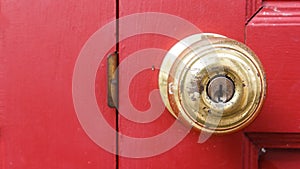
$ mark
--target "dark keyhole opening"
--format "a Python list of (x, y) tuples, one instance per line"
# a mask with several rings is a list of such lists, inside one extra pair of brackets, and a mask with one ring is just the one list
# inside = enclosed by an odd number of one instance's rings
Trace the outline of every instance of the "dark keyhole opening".
[(222, 102), (224, 101), (220, 99), (223, 97), (223, 89), (222, 91), (223, 85), (219, 85), (218, 96), (217, 95), (218, 99), (218, 102)]

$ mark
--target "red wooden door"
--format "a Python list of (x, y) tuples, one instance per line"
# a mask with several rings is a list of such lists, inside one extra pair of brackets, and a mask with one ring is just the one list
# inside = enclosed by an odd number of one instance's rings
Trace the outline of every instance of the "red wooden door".
[[(1, 146), (0, 155), (0, 169), (19, 169), (23, 168), (32, 169), (57, 169), (76, 168), (80, 169), (105, 168), (109, 169), (117, 167), (115, 155), (107, 152), (91, 141), (81, 127), (75, 113), (72, 98), (72, 76), (76, 60), (82, 47), (90, 36), (98, 29), (110, 21), (115, 19), (115, 1), (100, 0), (52, 1), (26, 0), (0, 0), (0, 40), (1, 98), (0, 123), (1, 131), (0, 142)], [(104, 104), (100, 108), (113, 127), (115, 124), (115, 111)], [(98, 93), (106, 93), (105, 82), (98, 81), (99, 90), (97, 95), (100, 102), (106, 101), (106, 96)], [(101, 79), (106, 78), (105, 67), (101, 66), (97, 77)]]
[[(243, 134), (242, 132), (224, 136), (212, 137), (203, 144), (198, 144), (199, 132), (195, 131), (191, 131), (178, 145), (166, 152), (151, 157), (138, 159), (134, 158), (119, 157), (119, 169), (148, 168), (184, 168), (188, 169), (197, 168), (204, 168), (217, 169), (221, 168), (240, 169), (243, 161), (242, 156), (242, 142)], [(125, 0), (120, 0), (120, 17), (141, 12), (158, 12), (171, 14), (182, 18), (194, 24), (204, 32), (210, 32), (222, 34), (240, 41), (244, 41), (244, 36), (246, 5), (245, 1), (221, 1), (217, 0), (213, 1), (200, 0), (184, 1), (177, 0), (169, 1), (161, 1), (155, 0), (151, 1)], [(162, 102), (158, 93), (157, 99), (152, 92), (151, 103), (149, 95), (153, 90), (158, 89), (158, 74), (161, 62), (165, 53), (153, 54), (140, 54), (136, 53), (136, 59), (132, 60), (130, 64), (135, 65), (144, 65), (144, 62), (151, 63), (148, 68), (138, 73), (131, 82), (129, 90), (129, 97), (132, 103), (138, 110), (149, 114), (158, 111), (163, 111), (160, 117), (153, 121), (148, 123), (137, 123), (127, 119), (122, 114), (128, 113), (122, 107), (127, 98), (122, 93), (125, 76), (136, 70), (129, 65), (120, 71), (120, 90), (119, 129), (122, 134), (137, 138), (152, 138), (168, 130), (175, 120), (166, 109), (160, 110), (159, 108), (155, 111), (151, 107), (160, 107)], [(178, 32), (175, 31), (179, 39), (176, 39), (162, 35), (146, 34), (138, 35), (124, 40), (120, 42), (120, 63), (135, 54), (134, 52), (141, 51), (145, 49), (154, 48), (162, 49), (167, 51), (181, 38), (193, 34), (192, 30), (178, 28)], [(141, 148), (136, 146), (138, 141), (133, 144), (125, 138), (119, 137), (119, 151), (124, 152), (139, 153)], [(157, 148), (161, 144), (175, 138), (171, 137), (159, 142), (154, 142), (150, 145), (148, 150)], [(150, 19), (145, 21), (145, 23), (151, 22), (150, 26), (163, 24), (158, 18), (156, 22)], [(124, 32), (120, 24), (120, 35)], [(146, 24), (135, 23), (140, 27)], [(152, 64), (155, 69), (152, 69)], [(147, 111), (149, 109), (154, 111)], [(136, 113), (132, 111), (130, 113)]]
[[(246, 149), (249, 156), (245, 158), (247, 168), (254, 168), (258, 165), (261, 168), (300, 168), (299, 157), (299, 129), (300, 120), (298, 110), (300, 105), (292, 99), (300, 94), (298, 87), (300, 78), (299, 73), (299, 57), (300, 21), (299, 19), (300, 3), (295, 1), (263, 1), (261, 10), (248, 22), (246, 29), (246, 44), (252, 48), (259, 56), (265, 68), (268, 80), (268, 94), (267, 99), (261, 113), (254, 123), (250, 127), (246, 129), (250, 141), (247, 144)], [(254, 151), (247, 151), (253, 149)]]
[[(299, 56), (300, 22), (299, 18), (300, 4), (294, 1), (267, 1), (255, 0), (239, 1), (221, 0), (160, 1), (156, 0), (148, 1), (128, 0), (108, 1), (100, 0), (54, 1), (16, 0), (0, 0), (0, 46), (1, 58), (0, 133), (0, 164), (3, 169), (22, 168), (34, 169), (39, 168), (118, 168), (122, 169), (153, 168), (207, 168), (212, 169), (226, 168), (230, 169), (251, 168), (299, 168), (300, 117), (298, 111), (297, 97), (299, 96)], [(79, 123), (72, 100), (72, 77), (77, 58), (83, 46), (93, 33), (116, 17), (122, 18), (129, 15), (146, 12), (159, 12), (178, 16), (193, 24), (203, 32), (218, 33), (245, 43), (257, 53), (266, 71), (268, 84), (268, 95), (264, 106), (258, 118), (247, 128), (237, 133), (210, 137), (205, 143), (198, 143), (199, 132), (192, 130), (174, 146), (169, 144), (182, 133), (182, 129), (176, 130), (174, 135), (161, 135), (173, 125), (175, 120), (164, 107), (157, 91), (158, 85), (158, 73), (164, 52), (155, 48), (167, 51), (180, 39), (196, 32), (183, 27), (170, 26), (163, 33), (175, 32), (179, 39), (153, 33), (158, 30), (163, 30), (161, 25), (169, 22), (164, 15), (151, 14), (153, 20), (149, 21), (146, 15), (134, 15), (120, 21), (118, 29), (114, 27), (112, 33), (125, 38), (109, 52), (119, 51), (120, 59), (120, 104), (118, 116), (115, 109), (108, 108), (106, 97), (106, 60), (100, 62), (95, 81), (95, 91), (99, 108), (111, 127), (119, 131), (118, 137), (114, 138), (112, 144), (119, 154), (109, 153), (92, 141)], [(133, 121), (129, 117), (141, 115), (135, 113), (149, 114), (153, 121), (147, 119), (142, 123)], [(129, 31), (141, 30), (142, 33), (126, 37)], [(147, 145), (141, 145), (140, 141), (150, 140)], [(107, 133), (99, 133), (100, 137), (105, 138)], [(171, 146), (161, 152), (159, 149), (167, 146)], [(151, 115), (154, 111), (162, 114)], [(161, 138), (152, 142), (152, 138)], [(146, 151), (151, 153), (147, 154), (140, 155)], [(149, 54), (147, 49), (153, 49)], [(130, 107), (131, 102), (135, 109)]]
[(282, 150), (274, 149), (270, 149), (269, 152), (260, 157), (259, 166), (260, 168), (265, 169), (284, 168), (296, 169), (299, 168), (299, 162), (300, 156), (299, 150), (291, 149), (280, 149)]
[[(135, 1), (120, 0), (120, 17), (140, 12), (161, 12), (176, 15), (194, 24), (204, 32), (218, 33), (245, 43), (257, 53), (266, 71), (268, 86), (267, 100), (258, 118), (253, 124), (242, 131), (232, 134), (212, 137), (204, 143), (198, 143), (199, 132), (192, 131), (179, 143), (171, 149), (161, 154), (145, 158), (129, 158), (121, 156), (126, 152), (137, 155), (143, 148), (138, 145), (139, 140), (133, 141), (123, 136), (126, 135), (135, 138), (151, 138), (165, 132), (175, 121), (166, 109), (160, 117), (149, 123), (139, 123), (128, 118), (125, 114), (136, 113), (152, 113), (153, 107), (159, 107), (162, 102), (153, 91), (158, 88), (158, 74), (161, 62), (164, 56), (163, 52), (148, 54), (142, 52), (146, 49), (153, 48), (168, 50), (179, 40), (161, 35), (147, 34), (137, 35), (121, 41), (119, 50), (120, 56), (120, 63), (125, 62), (125, 66), (120, 69), (120, 90), (128, 89), (123, 86), (132, 74), (137, 71), (137, 67), (149, 67), (141, 70), (133, 77), (126, 95), (120, 91), (119, 130), (121, 134), (119, 140), (119, 168), (123, 169), (142, 168), (208, 168), (212, 169), (227, 168), (233, 169), (248, 168), (265, 168), (275, 166), (287, 166), (296, 168), (300, 166), (298, 160), (290, 163), (285, 161), (284, 155), (289, 154), (295, 158), (299, 157), (298, 150), (291, 152), (285, 149), (299, 149), (299, 120), (298, 105), (295, 100), (300, 94), (298, 89), (299, 83), (299, 52), (298, 48), (300, 36), (299, 21), (299, 3), (294, 1), (226, 1), (208, 1), (204, 0), (184, 1)], [(145, 19), (146, 20), (137, 20), (131, 23), (137, 27), (142, 27), (148, 22), (158, 27), (161, 23), (160, 18), (155, 21)], [(147, 145), (149, 149), (157, 149), (164, 141)], [(128, 98), (137, 110), (121, 108), (128, 104)], [(127, 30), (120, 25), (120, 37)], [(179, 34), (190, 33), (188, 29), (184, 32), (178, 29)], [(283, 157), (280, 161), (276, 161), (279, 157)], [(131, 57), (135, 59), (127, 59)]]

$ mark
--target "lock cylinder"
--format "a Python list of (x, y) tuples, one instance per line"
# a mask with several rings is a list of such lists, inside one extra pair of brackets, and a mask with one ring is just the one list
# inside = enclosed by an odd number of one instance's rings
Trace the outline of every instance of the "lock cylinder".
[(166, 55), (161, 66), (159, 77), (159, 85), (161, 97), (170, 113), (175, 117), (181, 119), (190, 124), (196, 129), (212, 133), (230, 133), (242, 129), (251, 123), (258, 114), (263, 104), (266, 93), (266, 83), (265, 74), (258, 58), (248, 47), (241, 43), (221, 35), (215, 34), (194, 34), (180, 41), (172, 47)]

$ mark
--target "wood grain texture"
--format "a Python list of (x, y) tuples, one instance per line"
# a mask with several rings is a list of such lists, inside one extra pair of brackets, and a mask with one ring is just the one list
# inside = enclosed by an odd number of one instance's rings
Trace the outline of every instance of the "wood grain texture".
[[(242, 132), (226, 136), (214, 136), (203, 144), (198, 144), (199, 131), (191, 131), (187, 137), (174, 148), (160, 155), (148, 158), (138, 159), (133, 159), (120, 157), (120, 161), (119, 168), (124, 169), (153, 168), (151, 169), (170, 168), (180, 168), (184, 169), (203, 168), (216, 169), (223, 168), (240, 169), (242, 166)], [(128, 0), (120, 0), (120, 17), (140, 12), (162, 12), (178, 16), (192, 22), (204, 32), (210, 32), (222, 34), (240, 41), (244, 41), (244, 32), (245, 14), (246, 5), (244, 1), (194, 0), (183, 1), (177, 0), (169, 0), (165, 1), (157, 0), (148, 1)], [(129, 92), (130, 99), (135, 108), (143, 112), (149, 109), (151, 105), (148, 99), (151, 91), (158, 89), (158, 74), (161, 62), (164, 56), (163, 54), (152, 56), (141, 56), (131, 63), (126, 65), (126, 69), (120, 72), (120, 86), (122, 86), (122, 79), (132, 71), (132, 65), (137, 65), (150, 59), (148, 57), (157, 57), (153, 63), (155, 70), (151, 70), (151, 66), (147, 69), (137, 74), (131, 82)], [(136, 123), (125, 118), (121, 114), (119, 117), (119, 127), (122, 134), (134, 137), (143, 138), (153, 136), (163, 132), (170, 127), (174, 119), (166, 109), (159, 118), (152, 122), (148, 123)], [(164, 36), (149, 34), (145, 34), (132, 37), (120, 42), (120, 63), (136, 51), (149, 48), (159, 48), (167, 51), (178, 41)], [(120, 151), (130, 151), (134, 152), (139, 147), (129, 146), (120, 138)], [(158, 97), (153, 105), (161, 105), (162, 100)], [(124, 101), (125, 97), (120, 96), (120, 106)], [(142, 26), (139, 23), (135, 23), (136, 26)], [(153, 145), (154, 150), (157, 145)], [(122, 26), (120, 30), (122, 33)]]
[(246, 29), (246, 44), (255, 51), (264, 66), (267, 78), (268, 86), (267, 98), (260, 114), (254, 122), (248, 129), (249, 131), (262, 132), (300, 132), (300, 122), (299, 105), (297, 101), (295, 101), (300, 95), (299, 87), (300, 83), (300, 77), (299, 75), (300, 69), (299, 65), (300, 61), (299, 55), (300, 55), (299, 47), (300, 35), (299, 12), (300, 2), (274, 2), (266, 3), (264, 8), (260, 12), (248, 25)]
[(4, 114), (6, 111), (6, 97), (7, 85), (5, 77), (7, 71), (7, 67), (6, 60), (3, 54), (3, 46), (4, 48), (3, 40), (4, 28), (6, 24), (5, 20), (3, 16), (1, 4), (1, 0), (0, 1), (0, 168), (4, 168), (4, 143), (1, 131), (4, 125)]
[[(5, 112), (1, 112), (4, 116), (1, 122), (1, 145), (4, 144), (4, 151), (1, 157), (4, 161), (0, 168), (7, 169), (23, 168), (32, 169), (63, 169), (67, 168), (82, 169), (115, 168), (115, 156), (105, 151), (91, 141), (85, 133), (80, 125), (73, 107), (72, 92), (72, 75), (75, 62), (82, 47), (89, 37), (102, 26), (115, 18), (115, 1), (99, 0), (80, 0), (74, 1), (70, 0), (58, 1), (15, 0), (1, 0), (0, 27), (1, 59), (0, 63), (6, 65), (5, 78)], [(97, 94), (99, 102), (104, 103), (106, 99), (105, 60), (101, 65), (98, 77), (100, 79), (96, 85), (99, 89)], [(115, 126), (115, 117), (114, 110), (108, 108), (106, 103), (98, 107), (104, 112), (107, 119), (111, 124)]]

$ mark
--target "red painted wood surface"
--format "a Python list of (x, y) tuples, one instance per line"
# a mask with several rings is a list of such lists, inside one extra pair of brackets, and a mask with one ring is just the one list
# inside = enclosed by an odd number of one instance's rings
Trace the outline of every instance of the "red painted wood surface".
[[(242, 133), (213, 137), (203, 144), (197, 143), (200, 132), (192, 131), (187, 137), (175, 147), (169, 151), (154, 157), (139, 159), (120, 157), (119, 164), (119, 169), (157, 168), (183, 168), (187, 169), (200, 168), (204, 168), (217, 169), (221, 168), (240, 169), (242, 166)], [(120, 0), (120, 17), (139, 12), (161, 12), (175, 15), (184, 18), (197, 26), (204, 32), (210, 32), (222, 34), (240, 41), (244, 41), (244, 28), (246, 8), (245, 1), (237, 1), (201, 0), (181, 1), (175, 0), (169, 1), (151, 0), (153, 1), (124, 0)], [(129, 93), (131, 101), (136, 108), (141, 111), (145, 111), (149, 109), (151, 104), (148, 99), (151, 91), (158, 88), (158, 74), (161, 61), (165, 55), (155, 55), (156, 59), (153, 63), (155, 70), (151, 70), (151, 65), (148, 69), (137, 74), (131, 82)], [(119, 118), (119, 127), (121, 133), (132, 137), (144, 138), (156, 135), (165, 131), (175, 120), (166, 109), (159, 118), (152, 122), (143, 124), (134, 122), (127, 119), (120, 115)], [(132, 54), (143, 49), (152, 48), (158, 48), (168, 51), (177, 41), (173, 39), (163, 36), (150, 34), (135, 36), (120, 42), (120, 59), (121, 63)], [(123, 83), (122, 81), (133, 69), (131, 65), (138, 65), (145, 61), (149, 60), (150, 56), (138, 55), (139, 58), (129, 64), (120, 73), (120, 87)], [(135, 152), (138, 147), (134, 146), (128, 146), (125, 141), (121, 136), (119, 146), (120, 151), (128, 151)], [(160, 105), (161, 101), (158, 96), (153, 105)], [(120, 96), (120, 107), (124, 102), (125, 97)], [(141, 24), (136, 23), (135, 25), (141, 27)], [(120, 26), (120, 32), (124, 31)], [(156, 145), (152, 145), (154, 149)], [(121, 114), (127, 112), (120, 112)]]
[(246, 5), (246, 22), (250, 21), (255, 14), (256, 13), (262, 8), (262, 0), (247, 0)]
[[(243, 2), (238, 2), (220, 1), (216, 2), (208, 1), (191, 1), (182, 3), (178, 1), (167, 2), (157, 1), (143, 2), (120, 0), (120, 14), (123, 16), (137, 12), (163, 12), (173, 14), (188, 20), (196, 25), (205, 32), (213, 32), (225, 35), (240, 41), (245, 41), (257, 54), (261, 60), (265, 68), (267, 74), (268, 88), (268, 95), (265, 105), (258, 118), (253, 124), (244, 131), (232, 135), (216, 136), (212, 137), (205, 144), (198, 144), (197, 140), (200, 133), (192, 131), (184, 140), (171, 150), (158, 156), (144, 159), (133, 159), (120, 157), (119, 168), (225, 168), (257, 168), (259, 165), (251, 166), (251, 162), (243, 161), (245, 157), (249, 155), (248, 153), (255, 153), (257, 158), (260, 151), (245, 148), (245, 141), (243, 133), (254, 132), (278, 132), (285, 133), (292, 132), (299, 133), (300, 123), (299, 119), (298, 106), (294, 99), (298, 97), (299, 80), (298, 59), (299, 52), (298, 49), (300, 36), (298, 6), (298, 2), (280, 1), (281, 2), (267, 1), (247, 1), (247, 5)], [(152, 71), (149, 66), (149, 69), (138, 74), (131, 83), (131, 87), (129, 91), (130, 98), (136, 108), (142, 111), (147, 110), (150, 106), (148, 99), (150, 91), (158, 88), (157, 83), (157, 76), (158, 70)], [(119, 116), (119, 125), (120, 131), (124, 134), (135, 137), (147, 137), (152, 136), (164, 131), (174, 120), (172, 116), (165, 110), (161, 117), (153, 122), (145, 124), (138, 124)], [(152, 47), (168, 50), (176, 41), (175, 40), (156, 35), (139, 35), (126, 40), (120, 43), (120, 58), (122, 62), (133, 53), (139, 50)], [(120, 151), (135, 151), (136, 147), (132, 146), (129, 148), (122, 138), (120, 140)], [(120, 72), (120, 76), (126, 76), (131, 70), (130, 64), (124, 71)], [(146, 56), (141, 56), (133, 64), (138, 64), (144, 60), (147, 60)], [(154, 64), (155, 68), (159, 68), (160, 64)], [(121, 97), (120, 104), (122, 104), (122, 99), (126, 99)], [(244, 40), (244, 29), (246, 30), (245, 36)], [(162, 56), (156, 56), (162, 60)], [(247, 26), (243, 25), (245, 21)], [(264, 7), (259, 11), (260, 7)], [(122, 33), (122, 27), (120, 29)]]
[[(276, 168), (280, 169), (289, 168), (299, 168), (299, 160), (297, 160), (300, 155), (300, 133), (280, 133), (258, 132), (255, 133), (249, 133), (245, 134), (244, 141), (244, 162), (243, 168), (246, 169), (269, 168)], [(291, 155), (291, 158), (288, 157)]]
[(297, 169), (299, 168), (300, 150), (294, 149), (268, 149), (264, 154), (260, 156), (259, 165), (260, 169), (272, 169), (276, 168), (281, 169), (287, 168), (292, 169)]
[[(115, 1), (99, 0), (79, 0), (73, 1), (69, 0), (59, 1), (15, 0), (1, 0), (0, 22), (1, 78), (1, 101), (0, 122), (1, 128), (0, 138), (1, 164), (0, 169), (18, 169), (22, 168), (31, 169), (64, 169), (68, 168), (77, 169), (115, 168), (115, 155), (106, 152), (90, 140), (80, 125), (73, 107), (72, 92), (72, 75), (76, 59), (83, 45), (94, 32), (102, 26), (115, 18)], [(106, 102), (106, 66), (103, 61), (100, 68), (98, 78), (96, 85), (99, 89), (97, 93), (99, 102)], [(114, 126), (115, 118), (114, 110), (108, 108), (105, 103), (98, 107), (104, 112), (109, 122)]]
[[(266, 1), (263, 5), (264, 7), (248, 24), (246, 28), (246, 44), (256, 52), (263, 64), (266, 72), (268, 85), (268, 91), (265, 104), (259, 116), (246, 130), (248, 132), (257, 132), (262, 134), (250, 136), (249, 142), (245, 147), (245, 168), (250, 169), (262, 168), (266, 169), (271, 168), (299, 168), (300, 165), (299, 160), (300, 155), (299, 148), (300, 118), (299, 111), (299, 104), (293, 100), (298, 97), (300, 93), (299, 88), (300, 83), (299, 68), (299, 60), (300, 22), (299, 12), (300, 10), (300, 3), (293, 1)], [(276, 134), (267, 134), (269, 133), (278, 133)], [(264, 148), (263, 152), (260, 148)]]
[[(203, 31), (221, 34), (240, 41), (246, 41), (247, 45), (255, 51), (261, 60), (267, 73), (268, 89), (268, 95), (261, 113), (254, 123), (243, 131), (234, 134), (212, 137), (206, 142), (202, 144), (197, 143), (199, 135), (198, 131), (191, 131), (186, 138), (171, 150), (157, 156), (140, 159), (120, 157), (118, 166), (116, 166), (116, 157), (102, 149), (90, 140), (80, 125), (73, 107), (72, 96), (72, 75), (75, 62), (81, 48), (88, 38), (99, 28), (115, 18), (115, 1), (91, 0), (66, 1), (0, 0), (0, 88), (0, 168), (8, 169), (19, 168), (37, 169), (44, 168), (85, 168), (89, 169), (100, 168), (118, 168), (122, 169), (153, 168), (207, 168), (212, 169), (227, 168), (234, 169), (247, 168), (259, 155), (260, 151), (245, 135), (253, 132), (264, 133), (300, 133), (300, 122), (298, 98), (300, 81), (299, 66), (300, 17), (299, 16), (300, 6), (299, 2), (291, 1), (264, 1), (256, 0), (242, 1), (217, 0), (163, 1), (154, 0), (150, 1), (124, 0), (119, 0), (119, 13), (120, 17), (139, 12), (160, 12), (172, 14), (183, 18), (193, 23)], [(154, 71), (152, 66), (136, 75), (130, 85), (129, 96), (132, 103), (139, 111), (146, 111), (151, 105), (148, 99), (151, 91), (158, 88), (157, 83), (159, 68), (164, 55), (155, 55)], [(175, 121), (166, 109), (158, 119), (150, 123), (141, 124), (133, 122), (119, 115), (119, 129), (122, 134), (139, 138), (154, 136), (164, 131)], [(131, 37), (120, 43), (120, 58), (121, 62), (137, 51), (148, 48), (158, 48), (167, 50), (178, 41), (174, 39), (158, 35), (148, 34)], [(115, 110), (106, 107), (106, 65), (104, 60), (100, 65), (95, 83), (96, 87), (96, 94), (100, 108), (110, 125), (115, 127)], [(261, 159), (261, 165), (265, 166), (287, 164), (285, 156), (299, 158), (299, 150), (295, 151), (272, 151)], [(147, 60), (146, 56), (140, 55), (138, 59), (126, 65), (120, 73), (120, 87), (123, 80), (133, 69), (134, 65), (138, 65)], [(119, 151), (127, 151), (136, 152), (138, 147), (128, 146), (120, 136)], [(120, 96), (120, 104), (124, 103), (126, 97)], [(298, 165), (295, 163), (288, 163), (289, 168)], [(157, 105), (161, 104), (161, 100), (155, 97)], [(255, 155), (245, 160), (250, 153)], [(262, 6), (264, 7), (253, 17), (252, 17)], [(258, 168), (257, 164), (250, 169)], [(136, 21), (136, 26), (141, 26)], [(120, 32), (124, 31), (120, 26)]]
[(246, 31), (246, 44), (256, 52), (264, 66), (267, 77), (268, 87), (268, 91), (266, 101), (260, 115), (248, 129), (248, 131), (263, 132), (300, 132), (300, 117), (299, 110), (300, 106), (296, 100), (294, 99), (299, 97), (300, 92), (299, 88), (300, 84), (300, 69), (299, 65), (300, 61), (299, 55), (300, 55), (299, 47), (300, 37), (300, 19), (299, 14), (300, 6), (300, 2), (270, 2), (264, 4), (264, 9), (259, 12), (248, 25)]

